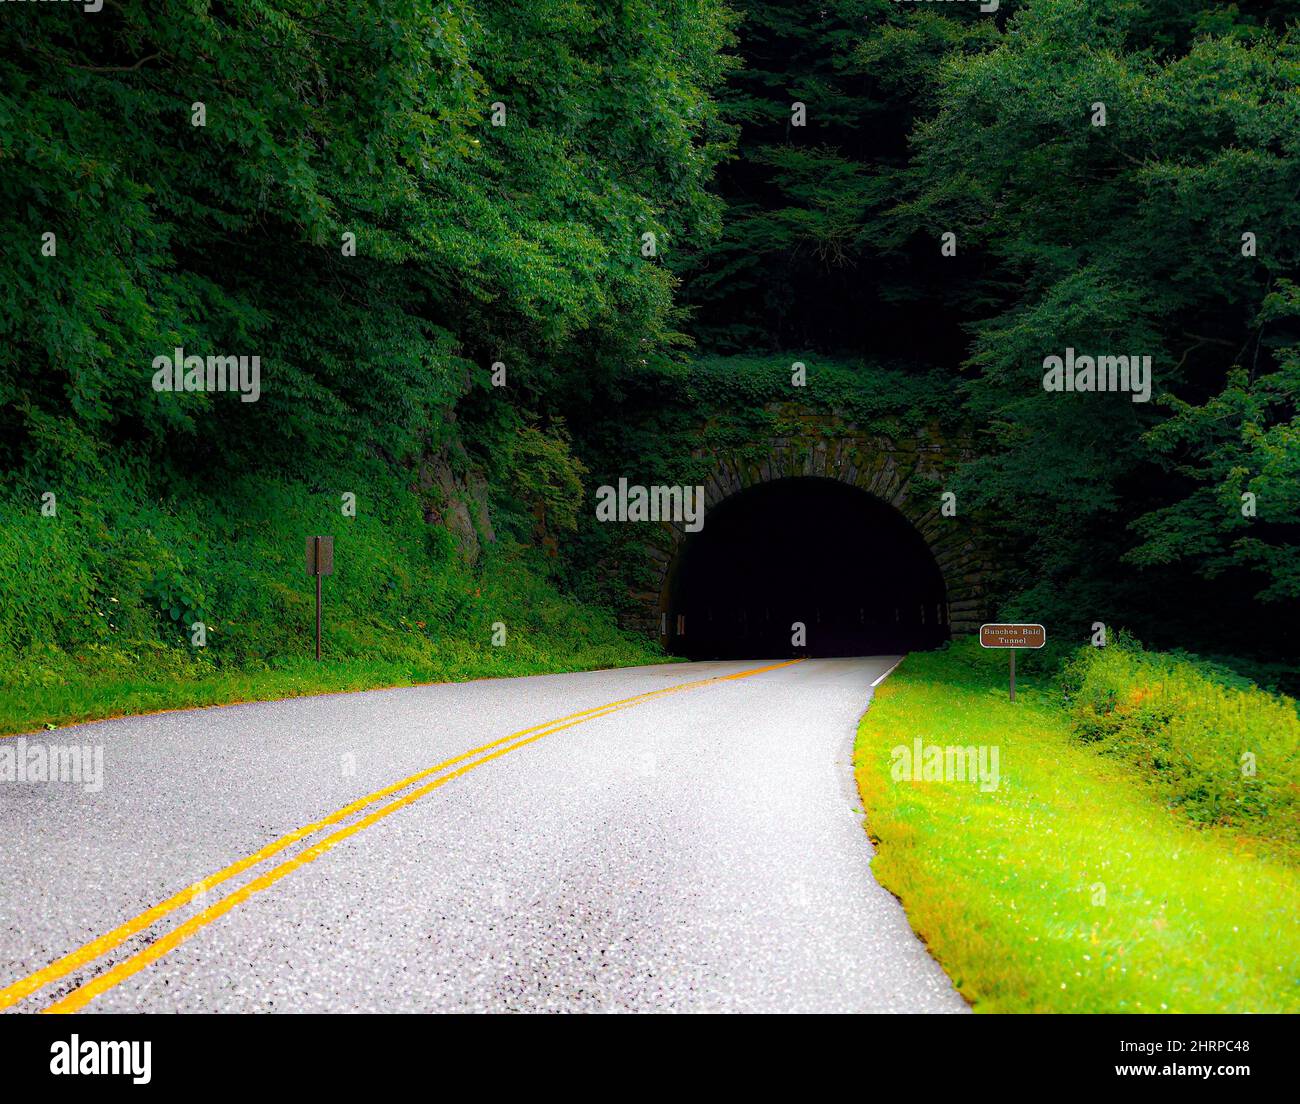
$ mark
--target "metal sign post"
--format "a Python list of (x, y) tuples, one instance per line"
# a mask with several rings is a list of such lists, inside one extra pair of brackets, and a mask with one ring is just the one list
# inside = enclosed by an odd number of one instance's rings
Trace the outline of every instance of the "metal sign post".
[(1026, 625), (1022, 624), (985, 624), (980, 627), (980, 645), (986, 648), (1005, 648), (1009, 650), (1009, 701), (1015, 702), (1015, 653), (1018, 648), (1040, 649), (1046, 645), (1045, 628), (1039, 624)]
[(321, 657), (322, 625), (322, 578), (333, 573), (333, 538), (329, 536), (311, 536), (306, 539), (306, 569), (308, 574), (315, 577), (316, 615), (315, 657), (318, 662)]

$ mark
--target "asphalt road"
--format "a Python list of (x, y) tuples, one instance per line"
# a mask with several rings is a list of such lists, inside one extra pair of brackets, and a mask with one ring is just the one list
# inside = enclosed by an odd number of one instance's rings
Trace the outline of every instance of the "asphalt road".
[(769, 665), (759, 661), (698, 663), (355, 693), (172, 713), (71, 727), (26, 739), (31, 743), (103, 746), (105, 783), (99, 793), (73, 783), (0, 783), (0, 1008), (99, 1011), (963, 1011), (967, 1007), (910, 929), (897, 901), (875, 883), (851, 770), (851, 742), (872, 684), (898, 657), (806, 661), (716, 681)]

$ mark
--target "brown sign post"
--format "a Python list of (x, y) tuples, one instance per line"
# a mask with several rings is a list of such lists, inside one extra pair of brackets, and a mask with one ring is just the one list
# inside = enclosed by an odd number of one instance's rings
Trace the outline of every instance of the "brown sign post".
[(1039, 624), (985, 624), (980, 627), (980, 645), (986, 648), (1009, 648), (1009, 700), (1015, 702), (1015, 651), (1019, 648), (1039, 649), (1046, 645), (1045, 627)]
[(306, 538), (306, 568), (308, 575), (315, 577), (316, 600), (316, 624), (315, 657), (318, 662), (321, 657), (322, 618), (322, 577), (333, 574), (333, 536), (311, 536)]

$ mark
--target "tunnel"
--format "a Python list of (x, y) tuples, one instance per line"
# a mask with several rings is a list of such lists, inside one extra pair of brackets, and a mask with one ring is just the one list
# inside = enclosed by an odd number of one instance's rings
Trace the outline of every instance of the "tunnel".
[[(924, 539), (896, 509), (861, 489), (832, 479), (800, 477), (776, 480), (739, 491), (707, 512), (703, 529), (684, 538), (664, 595), (666, 642), (671, 653), (694, 659), (881, 655), (935, 647), (950, 637), (944, 581)], [(802, 647), (795, 639), (797, 622), (805, 627)]]

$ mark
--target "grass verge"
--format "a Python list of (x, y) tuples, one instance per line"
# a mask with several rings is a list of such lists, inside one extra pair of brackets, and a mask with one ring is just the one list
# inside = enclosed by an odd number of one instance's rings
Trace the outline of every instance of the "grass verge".
[[(614, 614), (596, 602), (578, 600), (558, 582), (556, 561), (510, 534), (509, 511), (498, 515), (497, 540), (480, 540), (477, 555), (436, 518), (449, 504), (409, 485), (409, 473), (365, 465), (335, 474), (340, 487), (353, 487), (364, 508), (345, 518), (337, 495), (312, 484), (237, 474), (214, 485), (157, 488), (133, 469), (92, 470), (59, 492), (57, 515), (46, 518), (30, 505), (39, 501), (38, 487), (10, 488), (0, 503), (0, 735), (122, 715), (235, 702), (495, 676), (512, 676), (664, 662), (656, 644), (619, 629)], [(305, 534), (335, 535), (335, 572), (324, 585), (325, 662), (312, 661), (315, 615), (314, 586), (305, 569)]]
[[(878, 690), (858, 732), (854, 767), (877, 852), (872, 868), (878, 880), (902, 900), (914, 928), (978, 1012), (1300, 1012), (1300, 872), (1254, 839), (1231, 828), (1196, 828), (1179, 809), (1162, 804), (1126, 760), (1101, 754), (1079, 739), (1057, 691), (1042, 678), (1019, 678), (1017, 703), (1007, 701), (1005, 658), (954, 650), (912, 655)], [(894, 781), (892, 750), (919, 738), (926, 744), (998, 747), (1000, 784), (989, 793), (968, 782)]]
[(441, 648), (439, 656), (419, 661), (383, 659), (288, 660), (258, 670), (219, 668), (203, 662), (136, 664), (122, 670), (119, 665), (65, 664), (56, 673), (45, 667), (31, 669), (20, 685), (0, 688), (0, 736), (56, 728), (67, 724), (168, 710), (442, 682), (623, 667), (672, 661), (658, 652), (625, 644), (596, 646), (564, 652), (533, 647), (499, 651), (452, 644)]

